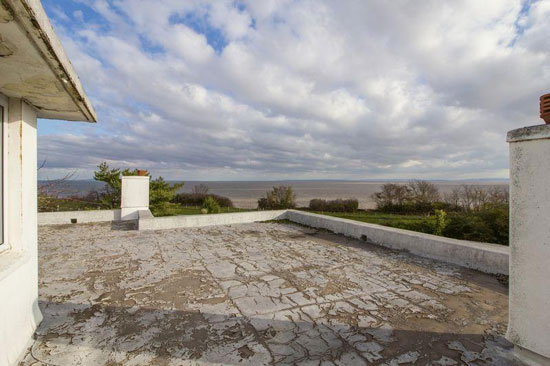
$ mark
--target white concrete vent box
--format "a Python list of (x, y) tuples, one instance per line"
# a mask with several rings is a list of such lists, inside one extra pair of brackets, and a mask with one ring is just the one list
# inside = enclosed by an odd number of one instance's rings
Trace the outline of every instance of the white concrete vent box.
[(149, 190), (150, 176), (122, 176), (121, 209), (121, 220), (137, 220), (139, 211), (149, 211)]

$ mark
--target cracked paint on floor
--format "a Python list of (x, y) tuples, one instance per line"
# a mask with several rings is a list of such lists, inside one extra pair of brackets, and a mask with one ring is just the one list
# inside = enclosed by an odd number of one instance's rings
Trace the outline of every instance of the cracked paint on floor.
[(492, 276), (372, 245), (319, 230), (281, 223), (254, 223), (248, 224), (140, 232), (109, 224), (93, 224), (39, 227), (40, 303), (44, 319), (36, 334), (36, 340), (20, 365), (125, 365), (389, 365), (517, 365), (512, 357), (512, 347), (503, 337), (506, 329), (508, 300), (507, 289)]

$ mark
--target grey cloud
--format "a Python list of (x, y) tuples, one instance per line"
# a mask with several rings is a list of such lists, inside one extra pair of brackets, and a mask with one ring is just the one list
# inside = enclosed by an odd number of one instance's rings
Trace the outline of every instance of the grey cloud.
[[(143, 167), (171, 178), (193, 179), (276, 178), (392, 178), (428, 177), (447, 178), (507, 176), (506, 130), (538, 122), (537, 98), (550, 84), (550, 50), (543, 37), (550, 32), (550, 6), (544, 1), (535, 2), (524, 15), (520, 1), (484, 2), (475, 1), (439, 2), (390, 2), (384, 1), (344, 2), (300, 0), (281, 6), (276, 2), (251, 2), (243, 11), (233, 7), (235, 3), (200, 0), (191, 2), (122, 0), (115, 3), (97, 2), (93, 4), (109, 26), (84, 23), (84, 29), (73, 33), (61, 17), (55, 25), (100, 115), (99, 133), (79, 135), (47, 134), (39, 138), (39, 156), (49, 161), (43, 174), (57, 174), (74, 168), (89, 176), (97, 163), (105, 159), (114, 165)], [(218, 55), (200, 36), (189, 29), (175, 38), (181, 27), (169, 21), (174, 14), (183, 15), (192, 10), (213, 14), (211, 27), (219, 27), (229, 43)]]

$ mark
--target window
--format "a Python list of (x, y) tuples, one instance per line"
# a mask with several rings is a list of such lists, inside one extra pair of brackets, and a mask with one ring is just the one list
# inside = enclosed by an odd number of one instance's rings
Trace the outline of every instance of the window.
[(6, 118), (7, 106), (3, 105), (1, 98), (0, 100), (0, 246), (5, 242), (4, 237), (4, 174), (4, 122)]

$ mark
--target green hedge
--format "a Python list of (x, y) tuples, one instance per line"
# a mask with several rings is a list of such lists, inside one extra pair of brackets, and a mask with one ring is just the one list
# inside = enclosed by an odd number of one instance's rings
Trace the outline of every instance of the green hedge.
[(340, 199), (332, 200), (316, 199), (312, 199), (309, 204), (309, 209), (315, 211), (338, 212), (355, 212), (358, 210), (359, 204), (357, 199)]
[(478, 212), (457, 213), (449, 214), (449, 223), (443, 231), (443, 235), (447, 237), (465, 240), (494, 243), (509, 245), (509, 213), (507, 204), (500, 207), (489, 208)]
[(183, 206), (202, 206), (204, 202), (207, 198), (213, 198), (218, 203), (220, 207), (234, 207), (233, 203), (228, 197), (221, 196), (214, 194), (192, 193), (180, 193), (175, 196), (172, 202), (177, 203)]

